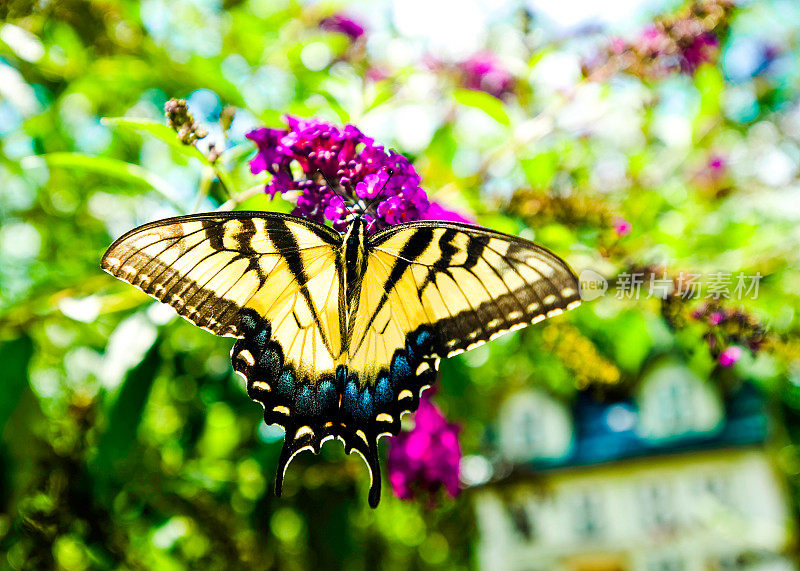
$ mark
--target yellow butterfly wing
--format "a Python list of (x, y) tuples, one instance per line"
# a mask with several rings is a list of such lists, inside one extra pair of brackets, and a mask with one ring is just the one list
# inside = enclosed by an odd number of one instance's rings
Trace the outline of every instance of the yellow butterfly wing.
[(367, 266), (357, 311), (357, 318), (347, 345), (350, 371), (357, 371), (363, 384), (375, 384), (382, 371), (391, 370), (391, 362), (397, 350), (408, 351), (408, 342), (424, 332), (424, 339), (409, 366), (418, 377), (406, 387), (395, 387), (395, 394), (403, 394), (402, 410), (416, 410), (420, 389), (432, 382), (432, 376), (422, 375), (425, 371), (437, 369), (440, 358), (452, 356), (478, 346), (503, 334), (559, 314), (580, 304), (577, 277), (561, 258), (530, 241), (471, 225), (446, 222), (421, 221), (389, 227), (371, 237)]

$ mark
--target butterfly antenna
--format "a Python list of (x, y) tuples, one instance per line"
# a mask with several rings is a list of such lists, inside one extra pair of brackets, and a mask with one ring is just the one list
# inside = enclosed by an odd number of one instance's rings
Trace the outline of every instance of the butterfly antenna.
[(385, 172), (389, 175), (380, 190), (372, 200), (368, 204), (364, 210), (364, 212), (368, 211), (375, 203), (383, 192), (387, 187), (389, 180), (393, 177), (394, 171), (390, 166)]
[(317, 172), (325, 181), (327, 186), (333, 191), (335, 195), (339, 197), (346, 211), (349, 210), (350, 207), (346, 199), (332, 182), (319, 168)]

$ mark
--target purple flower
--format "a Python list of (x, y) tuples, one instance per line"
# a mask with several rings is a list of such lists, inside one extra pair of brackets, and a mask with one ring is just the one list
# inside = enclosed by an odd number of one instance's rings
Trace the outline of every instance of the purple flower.
[(726, 367), (730, 367), (734, 365), (741, 357), (743, 353), (743, 349), (739, 346), (733, 345), (724, 350), (719, 356), (718, 360), (721, 366)]
[(681, 50), (681, 71), (691, 75), (704, 63), (711, 61), (716, 57), (719, 47), (719, 40), (714, 34), (707, 32), (695, 37), (690, 44)]
[(501, 98), (512, 91), (515, 83), (514, 77), (502, 64), (495, 55), (488, 53), (478, 53), (460, 64), (464, 86), (470, 89), (480, 90), (496, 97)]
[(654, 24), (648, 24), (641, 32), (636, 43), (638, 50), (652, 57), (658, 56), (668, 52), (670, 48), (670, 39), (666, 33), (658, 26)]
[(632, 226), (628, 221), (621, 217), (617, 217), (614, 221), (614, 230), (619, 236), (623, 236), (627, 235), (631, 232)]
[[(420, 186), (420, 178), (413, 167), (405, 157), (376, 143), (351, 124), (340, 127), (323, 121), (286, 116), (287, 130), (260, 128), (246, 135), (258, 145), (258, 154), (249, 162), (253, 174), (266, 171), (273, 175), (266, 188), (269, 194), (297, 192), (294, 214), (322, 222), (329, 219), (335, 229), (342, 230), (346, 227), (349, 216), (363, 213), (370, 231), (393, 224), (427, 218), (442, 219), (444, 210), (437, 206), (432, 211), (426, 193)], [(293, 164), (300, 168), (294, 169), (300, 176), (293, 176), (291, 168)], [(456, 217), (456, 213), (448, 213), (449, 219)]]
[(391, 439), (388, 460), (389, 477), (394, 494), (401, 499), (409, 500), (419, 493), (425, 494), (431, 499), (438, 490), (444, 488), (451, 497), (456, 497), (460, 491), (459, 486), (459, 467), (461, 452), (457, 436), (460, 429), (456, 424), (449, 423), (436, 406), (432, 404), (427, 396), (423, 396), (414, 417), (415, 425), (411, 431), (399, 434)]
[(362, 25), (350, 17), (342, 14), (337, 14), (323, 19), (319, 24), (320, 28), (327, 31), (342, 33), (348, 36), (352, 41), (356, 41), (365, 34), (365, 30)]
[(711, 325), (717, 325), (725, 320), (725, 316), (722, 312), (718, 311), (714, 311), (708, 316), (708, 320)]

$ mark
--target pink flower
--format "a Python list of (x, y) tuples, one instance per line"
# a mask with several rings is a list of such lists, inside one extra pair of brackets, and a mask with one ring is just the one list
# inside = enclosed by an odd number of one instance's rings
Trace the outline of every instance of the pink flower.
[(363, 26), (351, 17), (341, 14), (336, 14), (322, 20), (319, 25), (323, 30), (341, 33), (346, 35), (353, 41), (357, 40), (365, 34), (365, 30)]
[(481, 90), (495, 97), (500, 98), (513, 90), (515, 79), (494, 54), (488, 53), (480, 53), (473, 56), (460, 64), (464, 86), (470, 89)]
[(741, 357), (743, 353), (743, 349), (739, 346), (733, 345), (724, 350), (720, 355), (718, 360), (721, 366), (726, 367), (730, 367), (734, 365)]
[(628, 221), (621, 217), (617, 217), (614, 221), (614, 230), (619, 236), (623, 236), (627, 235), (631, 232), (632, 226)]
[(460, 491), (458, 478), (461, 452), (457, 436), (460, 429), (456, 424), (449, 423), (438, 408), (424, 395), (420, 401), (420, 405), (414, 417), (415, 425), (413, 429), (390, 439), (390, 447), (388, 459), (389, 478), (394, 494), (401, 499), (410, 500), (420, 493), (427, 495), (431, 499), (436, 492), (443, 488), (452, 497), (456, 497)]

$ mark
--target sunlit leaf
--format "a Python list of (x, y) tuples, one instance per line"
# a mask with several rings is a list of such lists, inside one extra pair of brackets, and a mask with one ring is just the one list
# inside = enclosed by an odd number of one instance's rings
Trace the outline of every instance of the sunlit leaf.
[(167, 144), (174, 150), (187, 157), (197, 159), (207, 165), (211, 164), (207, 157), (202, 153), (193, 145), (187, 145), (181, 142), (173, 129), (161, 122), (148, 119), (139, 119), (120, 117), (113, 118), (103, 118), (101, 122), (107, 125), (114, 126), (145, 133), (158, 139)]
[(26, 168), (34, 168), (40, 165), (40, 161), (51, 167), (73, 168), (105, 175), (123, 180), (148, 186), (160, 194), (174, 206), (180, 210), (185, 209), (174, 197), (178, 194), (176, 190), (160, 176), (137, 165), (120, 160), (107, 157), (90, 156), (79, 153), (61, 152), (27, 157), (21, 164)]
[(509, 126), (511, 121), (509, 116), (502, 101), (491, 95), (482, 91), (466, 89), (457, 89), (453, 91), (453, 98), (459, 103), (466, 106), (479, 109), (499, 123), (505, 126)]

